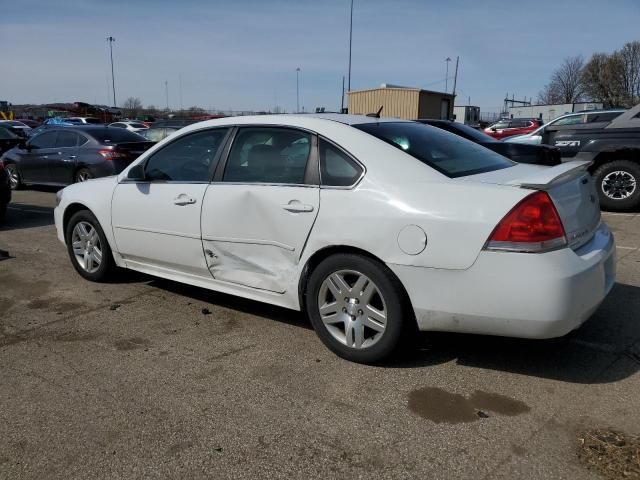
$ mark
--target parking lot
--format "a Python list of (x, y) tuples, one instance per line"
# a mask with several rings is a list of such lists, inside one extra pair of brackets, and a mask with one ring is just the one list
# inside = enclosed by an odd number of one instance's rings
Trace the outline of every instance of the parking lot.
[(580, 440), (586, 432), (604, 427), (633, 435), (640, 434), (640, 214), (603, 214), (618, 242), (618, 283), (591, 321), (565, 338), (551, 341), (530, 341), (467, 335), (439, 334), (422, 335), (415, 350), (383, 366), (364, 366), (339, 359), (321, 344), (302, 314), (134, 273), (124, 273), (111, 284), (88, 283), (74, 271), (53, 229), (54, 190), (15, 191), (5, 224), (0, 227), (0, 245), (11, 257), (0, 262), (0, 478), (358, 478), (602, 478), (580, 460)]

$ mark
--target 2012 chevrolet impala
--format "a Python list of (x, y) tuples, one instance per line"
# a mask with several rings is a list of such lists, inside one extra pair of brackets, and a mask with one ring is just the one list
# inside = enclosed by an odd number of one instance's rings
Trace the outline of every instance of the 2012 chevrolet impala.
[(601, 218), (595, 189), (584, 162), (570, 162), (551, 167), (518, 164), (448, 132), (415, 122), (346, 115), (282, 115), (217, 119), (191, 125), (149, 149), (119, 175), (72, 185), (59, 192), (55, 220), (59, 239), (66, 244), (70, 258), (78, 273), (90, 281), (103, 281), (115, 267), (123, 267), (185, 283), (307, 312), (320, 339), (336, 354), (357, 362), (377, 362), (395, 350), (407, 329), (434, 330), (533, 338), (560, 337), (583, 323), (602, 302), (616, 279), (614, 238)]

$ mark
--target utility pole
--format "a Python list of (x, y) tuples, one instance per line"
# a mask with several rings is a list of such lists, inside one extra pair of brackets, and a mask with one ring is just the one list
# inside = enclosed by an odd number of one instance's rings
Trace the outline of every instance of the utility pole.
[(166, 105), (166, 109), (168, 113), (169, 111), (169, 104), (168, 87), (168, 82), (169, 81), (165, 80), (165, 87)]
[(296, 113), (300, 113), (299, 102), (299, 77), (300, 67), (296, 68)]
[(183, 111), (183, 106), (182, 87), (182, 75), (180, 72), (179, 77), (179, 101), (180, 111), (180, 115), (182, 115)]
[(448, 73), (449, 63), (451, 60), (450, 56), (445, 59), (446, 64), (446, 68), (445, 85), (445, 93), (449, 92), (448, 91)]
[(341, 106), (340, 113), (343, 113), (344, 111), (344, 102), (345, 84), (345, 77), (343, 74), (342, 78), (342, 82), (341, 101)]
[(459, 56), (457, 56), (456, 61), (455, 73), (454, 78), (453, 90), (452, 94), (454, 98), (454, 103), (455, 101), (456, 90), (457, 80), (458, 70), (459, 60)]
[(113, 107), (116, 108), (116, 101), (115, 82), (114, 71), (113, 56), (112, 45), (114, 41), (115, 43), (115, 38), (111, 36), (107, 37), (107, 39), (109, 43), (110, 52), (111, 72), (112, 79), (113, 101)]
[(353, 15), (353, 0), (351, 0), (350, 5), (350, 17), (349, 40), (349, 49), (348, 72), (348, 82), (347, 91), (349, 92), (351, 89), (351, 74), (352, 52), (352, 37)]

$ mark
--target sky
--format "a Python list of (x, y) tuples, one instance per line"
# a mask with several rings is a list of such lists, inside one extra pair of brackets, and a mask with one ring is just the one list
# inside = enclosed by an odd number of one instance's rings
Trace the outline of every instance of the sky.
[[(112, 104), (108, 35), (116, 38), (113, 48), (117, 105), (129, 97), (139, 97), (145, 106), (166, 107), (165, 80), (168, 86), (169, 106), (173, 109), (195, 105), (208, 109), (237, 110), (296, 110), (296, 71), (299, 67), (300, 106), (309, 111), (321, 106), (334, 111), (340, 107), (343, 75), (348, 76), (349, 0), (38, 0), (22, 1), (0, 0), (0, 99), (16, 104), (84, 101), (101, 104)], [(538, 0), (526, 2), (482, 0), (354, 0), (351, 89), (374, 88), (384, 83), (445, 91), (446, 57), (453, 59), (449, 66), (448, 90), (452, 89), (455, 58), (460, 56), (456, 104), (478, 104), (484, 112), (500, 112), (505, 94), (534, 98), (564, 57), (578, 55), (588, 58), (593, 52), (611, 52), (629, 41), (640, 40), (640, 0)]]

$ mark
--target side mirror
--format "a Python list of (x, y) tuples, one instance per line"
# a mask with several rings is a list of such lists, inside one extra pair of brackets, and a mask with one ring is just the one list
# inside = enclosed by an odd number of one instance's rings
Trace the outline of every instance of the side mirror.
[(130, 169), (127, 174), (127, 179), (136, 181), (140, 181), (145, 180), (144, 165), (142, 164), (137, 164)]

